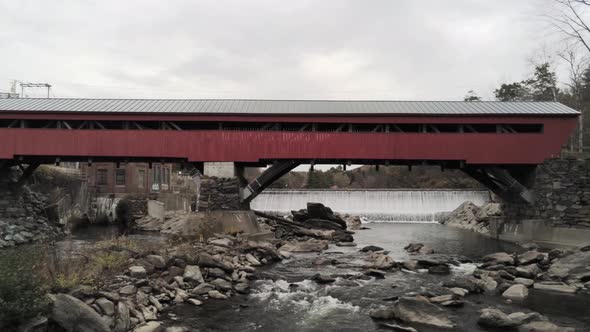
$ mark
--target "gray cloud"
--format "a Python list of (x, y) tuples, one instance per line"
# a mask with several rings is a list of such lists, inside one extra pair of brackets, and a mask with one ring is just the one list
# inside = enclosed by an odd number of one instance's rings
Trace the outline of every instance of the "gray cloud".
[(292, 1), (267, 0), (253, 1), (230, 0), (180, 1), (7, 1), (0, 4), (0, 91), (8, 87), (8, 79), (53, 82), (55, 96), (74, 97), (140, 97), (189, 98), (210, 97), (316, 99), (461, 99), (470, 88), (489, 98), (494, 87), (503, 80), (518, 80), (529, 71), (527, 61), (548, 37), (541, 15), (548, 3), (544, 0), (503, 0), (401, 1), (383, 0), (361, 1), (352, 0)]

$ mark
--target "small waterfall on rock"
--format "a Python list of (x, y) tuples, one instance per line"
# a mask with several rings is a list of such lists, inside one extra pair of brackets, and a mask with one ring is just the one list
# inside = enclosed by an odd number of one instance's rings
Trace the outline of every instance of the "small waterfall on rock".
[(463, 190), (266, 190), (252, 201), (251, 208), (255, 210), (274, 212), (287, 213), (292, 210), (304, 208), (307, 202), (318, 202), (330, 207), (336, 212), (360, 215), (368, 221), (379, 222), (436, 222), (444, 215), (453, 210), (466, 201), (470, 201), (477, 205), (481, 205), (490, 200), (490, 195), (489, 191)]

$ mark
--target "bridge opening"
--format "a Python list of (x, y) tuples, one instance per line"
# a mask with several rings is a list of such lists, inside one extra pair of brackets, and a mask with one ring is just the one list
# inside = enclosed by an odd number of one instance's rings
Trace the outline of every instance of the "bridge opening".
[(513, 134), (524, 133), (542, 133), (545, 125), (538, 123), (407, 123), (367, 123), (293, 122), (232, 122), (224, 121), (220, 122), (214, 121), (128, 121), (104, 120), (100, 121), (94, 120), (90, 121), (80, 120), (33, 120), (11, 119), (0, 119), (0, 128), (15, 128), (85, 130), (175, 130), (180, 131), (203, 130), (250, 131), (275, 131), (324, 132), (393, 133), (483, 133)]

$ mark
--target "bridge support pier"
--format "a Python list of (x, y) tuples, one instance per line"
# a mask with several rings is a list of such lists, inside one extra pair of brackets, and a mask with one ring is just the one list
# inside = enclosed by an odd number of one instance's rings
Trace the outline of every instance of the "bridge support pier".
[(481, 183), (504, 200), (508, 202), (520, 201), (532, 205), (535, 199), (532, 187), (534, 183), (536, 166), (512, 166), (504, 168), (493, 166), (466, 166), (460, 169)]
[(241, 202), (242, 206), (249, 206), (249, 203), (266, 188), (282, 176), (300, 165), (299, 162), (292, 160), (284, 160), (276, 162), (265, 170), (260, 176), (250, 183), (243, 189)]

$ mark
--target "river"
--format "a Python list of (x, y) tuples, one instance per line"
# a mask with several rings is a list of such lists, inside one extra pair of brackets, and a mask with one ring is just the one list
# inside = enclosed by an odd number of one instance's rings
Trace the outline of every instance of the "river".
[[(332, 247), (320, 256), (332, 259), (338, 264), (316, 266), (311, 263), (321, 255), (315, 254), (300, 254), (276, 264), (257, 270), (258, 280), (254, 282), (251, 294), (235, 296), (227, 300), (209, 300), (199, 307), (188, 305), (175, 306), (160, 318), (168, 326), (184, 326), (200, 331), (375, 331), (386, 330), (368, 316), (368, 311), (379, 306), (390, 304), (385, 298), (423, 291), (427, 287), (439, 284), (446, 280), (472, 271), (476, 266), (471, 261), (493, 252), (522, 252), (521, 248), (511, 243), (503, 242), (462, 229), (447, 227), (434, 222), (440, 215), (451, 211), (466, 200), (481, 204), (490, 199), (486, 191), (462, 191), (447, 190), (425, 191), (408, 190), (398, 191), (272, 191), (259, 196), (253, 203), (253, 207), (260, 210), (285, 212), (305, 207), (307, 201), (323, 202), (337, 211), (361, 215), (368, 229), (356, 231), (354, 236), (357, 247)], [(490, 307), (498, 308), (508, 313), (534, 310), (546, 315), (554, 324), (575, 327), (580, 331), (587, 331), (590, 321), (587, 310), (590, 306), (589, 296), (555, 294), (532, 290), (525, 303), (508, 303), (499, 295), (469, 295), (463, 308), (447, 309), (452, 320), (458, 324), (456, 331), (486, 331), (476, 324), (480, 309)], [(357, 250), (367, 245), (376, 245), (384, 248), (395, 261), (403, 261), (411, 257), (402, 247), (412, 242), (426, 243), (436, 250), (436, 256), (452, 257), (463, 263), (454, 268), (450, 276), (410, 273), (401, 271), (388, 273), (384, 279), (348, 280), (341, 278), (331, 285), (321, 285), (309, 279), (316, 274), (351, 275), (361, 273), (362, 257)], [(98, 233), (103, 238), (118, 236), (118, 230), (112, 228), (112, 233), (89, 228), (78, 232), (61, 245), (78, 246), (94, 241)], [(143, 233), (129, 236), (144, 241), (163, 241), (163, 235)], [(424, 326), (414, 326), (421, 332), (438, 331)]]
[[(368, 312), (371, 308), (392, 303), (382, 300), (388, 297), (421, 291), (423, 285), (436, 284), (454, 276), (464, 274), (475, 268), (475, 264), (465, 263), (455, 268), (450, 276), (397, 272), (388, 274), (385, 279), (350, 282), (340, 279), (332, 285), (324, 286), (309, 280), (315, 273), (330, 274), (358, 273), (358, 269), (352, 268), (358, 261), (357, 248), (331, 247), (323, 256), (351, 264), (351, 268), (328, 266), (313, 266), (312, 261), (317, 258), (318, 254), (302, 254), (262, 270), (251, 294), (247, 296), (240, 295), (223, 301), (209, 301), (201, 307), (185, 305), (173, 309), (179, 320), (166, 322), (190, 327), (203, 331), (387, 331), (369, 317)], [(438, 253), (462, 258), (466, 261), (479, 258), (485, 254), (500, 251), (514, 252), (522, 250), (513, 244), (497, 241), (472, 232), (435, 224), (411, 223), (368, 223), (369, 230), (356, 231), (355, 239), (359, 246), (374, 244), (391, 251), (390, 255), (398, 262), (410, 256), (402, 249), (408, 242), (421, 242), (430, 244)], [(576, 327), (581, 331), (585, 331), (585, 326), (590, 326), (590, 318), (585, 311), (590, 305), (589, 297), (553, 294), (531, 290), (531, 295), (523, 305), (507, 303), (502, 297), (495, 295), (469, 295), (465, 307), (449, 310), (452, 319), (458, 323), (457, 331), (487, 331), (476, 324), (479, 309), (490, 307), (496, 307), (508, 312), (535, 310), (547, 315), (551, 321), (559, 325)], [(420, 326), (419, 331), (440, 331), (436, 329)]]
[[(489, 193), (473, 191), (337, 191), (289, 191), (271, 192), (262, 195), (253, 202), (254, 208), (284, 212), (304, 207), (307, 201), (322, 202), (339, 212), (355, 213), (363, 216), (369, 229), (357, 231), (354, 236), (357, 248), (332, 247), (321, 256), (334, 259), (339, 264), (316, 266), (312, 264), (319, 254), (302, 254), (260, 270), (251, 295), (239, 295), (223, 301), (210, 300), (200, 307), (188, 305), (177, 306), (173, 310), (175, 319), (169, 319), (165, 324), (186, 326), (202, 331), (375, 331), (386, 330), (368, 316), (368, 310), (388, 303), (385, 298), (423, 290), (423, 286), (439, 284), (446, 279), (472, 271), (476, 266), (468, 261), (480, 259), (483, 255), (499, 251), (520, 252), (521, 248), (513, 244), (499, 241), (468, 231), (444, 226), (431, 222), (439, 213), (453, 210), (467, 198), (480, 204), (489, 199)], [(509, 312), (534, 310), (546, 315), (557, 325), (577, 327), (580, 332), (590, 325), (590, 317), (585, 310), (590, 307), (590, 298), (581, 296), (561, 295), (531, 290), (531, 294), (524, 304), (510, 304), (498, 295), (470, 295), (464, 308), (448, 309), (450, 317), (459, 324), (455, 331), (486, 331), (476, 324), (481, 308), (494, 307)], [(438, 255), (452, 256), (463, 262), (448, 276), (400, 272), (388, 273), (385, 279), (356, 280), (352, 282), (341, 278), (326, 287), (309, 280), (314, 274), (356, 274), (360, 272), (358, 248), (366, 245), (378, 245), (390, 251), (389, 255), (397, 261), (402, 261), (410, 257), (402, 248), (410, 242), (421, 242), (432, 246)], [(420, 326), (419, 331), (440, 331), (436, 329)]]

